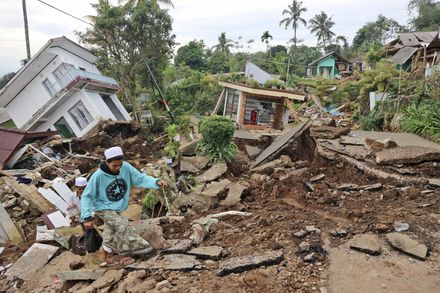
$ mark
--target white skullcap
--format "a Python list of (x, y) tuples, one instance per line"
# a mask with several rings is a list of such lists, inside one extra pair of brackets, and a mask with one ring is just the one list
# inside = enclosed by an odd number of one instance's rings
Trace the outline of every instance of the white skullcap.
[(78, 187), (83, 187), (87, 186), (87, 179), (83, 177), (79, 177), (75, 179), (75, 185)]
[(106, 160), (110, 160), (109, 159), (121, 156), (123, 156), (123, 152), (121, 148), (119, 147), (113, 147), (108, 149), (104, 151), (105, 158)]

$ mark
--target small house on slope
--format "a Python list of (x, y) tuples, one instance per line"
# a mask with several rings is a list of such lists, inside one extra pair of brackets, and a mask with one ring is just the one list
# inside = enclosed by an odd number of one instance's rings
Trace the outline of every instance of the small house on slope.
[(120, 89), (118, 82), (112, 78), (102, 75), (95, 65), (98, 58), (86, 49), (64, 37), (49, 40), (43, 48), (24, 66), (14, 76), (0, 91), (0, 107), (4, 107), (18, 129), (29, 131), (36, 131), (57, 130), (65, 137), (80, 137), (84, 135), (103, 119), (125, 121), (130, 120), (128, 113), (115, 95)]
[(309, 64), (307, 70), (307, 76), (310, 77), (338, 78), (342, 77), (345, 73), (347, 75), (351, 73), (351, 62), (336, 52), (331, 52), (327, 54)]
[(260, 130), (268, 128), (283, 129), (288, 123), (289, 116), (291, 113), (295, 115), (295, 110), (292, 102), (297, 101), (301, 102), (305, 100), (305, 94), (289, 90), (254, 87), (246, 84), (231, 82), (218, 82), (224, 89), (219, 99), (217, 108), (223, 107), (223, 116), (229, 117), (241, 128), (251, 130)]

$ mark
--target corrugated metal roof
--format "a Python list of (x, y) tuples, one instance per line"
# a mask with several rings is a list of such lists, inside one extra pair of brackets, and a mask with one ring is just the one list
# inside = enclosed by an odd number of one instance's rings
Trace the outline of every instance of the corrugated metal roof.
[(317, 65), (320, 61), (325, 59), (332, 55), (346, 63), (351, 63), (350, 61), (341, 55), (334, 51), (329, 53), (328, 53), (321, 57), (317, 59), (308, 65), (309, 66), (313, 66)]
[(401, 65), (405, 63), (408, 59), (412, 57), (414, 53), (418, 50), (418, 48), (410, 47), (403, 47), (405, 48), (401, 48), (391, 59), (391, 60), (393, 63)]
[(38, 138), (42, 138), (51, 136), (57, 134), (57, 132), (50, 131), (44, 132), (27, 132), (20, 130), (16, 130), (0, 128), (0, 170), (3, 167), (16, 150), (25, 139)]
[(411, 32), (409, 33), (400, 33), (399, 35), (399, 39), (403, 46), (420, 46), (422, 42), (423, 43), (430, 43), (437, 37), (438, 33), (439, 32)]

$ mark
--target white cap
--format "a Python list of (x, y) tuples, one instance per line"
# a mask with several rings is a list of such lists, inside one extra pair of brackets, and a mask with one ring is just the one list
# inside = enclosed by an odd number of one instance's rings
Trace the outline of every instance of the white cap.
[(75, 186), (79, 187), (83, 187), (87, 186), (87, 182), (88, 183), (86, 178), (83, 177), (79, 177), (75, 179)]
[(104, 151), (105, 158), (106, 160), (110, 160), (109, 159), (121, 156), (123, 156), (123, 152), (121, 148), (119, 147), (113, 147), (108, 149)]

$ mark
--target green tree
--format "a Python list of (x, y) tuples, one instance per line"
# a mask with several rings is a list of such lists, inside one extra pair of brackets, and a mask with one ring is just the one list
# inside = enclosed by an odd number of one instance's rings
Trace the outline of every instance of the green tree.
[(265, 43), (267, 48), (268, 53), (270, 54), (270, 49), (269, 51), (270, 47), (269, 44), (270, 40), (274, 39), (273, 38), (271, 34), (267, 30), (262, 34), (261, 38), (261, 42)]
[(355, 51), (359, 49), (366, 52), (372, 46), (382, 46), (391, 39), (396, 37), (397, 33), (405, 31), (407, 29), (396, 21), (390, 18), (386, 18), (384, 15), (379, 15), (377, 19), (373, 22), (369, 22), (363, 26), (357, 31), (353, 41), (352, 47)]
[(230, 52), (230, 48), (233, 47), (233, 43), (232, 40), (227, 38), (225, 32), (222, 32), (218, 38), (218, 44), (214, 46), (215, 49), (220, 51), (224, 53), (229, 57)]
[(325, 48), (327, 42), (331, 43), (332, 38), (336, 34), (331, 30), (335, 23), (324, 11), (321, 11), (321, 13), (317, 15), (314, 16), (309, 22), (309, 28), (312, 34), (313, 33), (317, 37), (318, 43), (322, 43)]
[(229, 72), (230, 68), (228, 57), (225, 53), (217, 50), (210, 55), (208, 62), (208, 71), (214, 74), (218, 73), (222, 73)]
[(188, 65), (191, 69), (203, 71), (207, 69), (208, 64), (206, 51), (204, 42), (195, 40), (188, 43), (188, 44), (183, 46), (178, 49), (176, 55), (174, 59), (174, 63), (178, 66), (183, 65)]
[[(127, 3), (131, 5), (135, 5), (140, 1), (138, 0), (118, 0), (119, 5), (120, 4), (123, 3)], [(174, 8), (174, 6), (171, 0), (158, 0), (154, 1), (157, 3), (161, 3)]]
[(172, 32), (172, 20), (167, 11), (161, 10), (156, 1), (148, 0), (138, 0), (136, 4), (130, 2), (123, 5), (111, 5), (108, 0), (101, 0), (91, 6), (97, 11), (95, 16), (88, 17), (94, 26), (83, 33), (77, 32), (80, 41), (93, 51), (99, 58), (98, 65), (103, 72), (116, 78), (122, 86), (121, 97), (123, 102), (130, 105), (134, 108), (138, 107), (137, 93), (136, 89), (141, 85), (147, 87), (153, 88), (153, 84), (146, 68), (147, 61), (156, 77), (161, 82), (162, 72), (167, 65), (175, 43), (175, 36)]
[(409, 23), (414, 30), (419, 31), (438, 31), (440, 24), (440, 2), (431, 0), (411, 0), (408, 5), (408, 11), (414, 16), (410, 19)]
[(300, 16), (308, 10), (304, 7), (302, 7), (303, 2), (302, 1), (292, 0), (292, 4), (288, 5), (288, 9), (285, 9), (282, 14), (283, 16), (287, 14), (287, 17), (281, 20), (279, 24), (279, 26), (284, 25), (285, 29), (288, 29), (290, 25), (291, 26), (294, 32), (293, 42), (295, 47), (296, 47), (298, 39), (297, 38), (297, 30), (300, 24), (307, 25), (307, 21), (305, 19)]
[(0, 89), (2, 88), (14, 77), (15, 73), (13, 72), (9, 73), (8, 73), (4, 75), (0, 78)]

